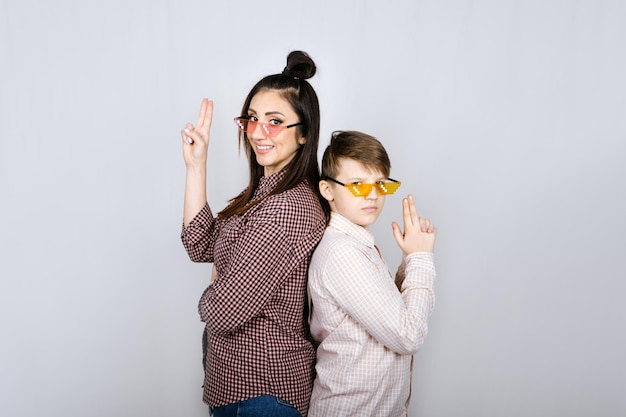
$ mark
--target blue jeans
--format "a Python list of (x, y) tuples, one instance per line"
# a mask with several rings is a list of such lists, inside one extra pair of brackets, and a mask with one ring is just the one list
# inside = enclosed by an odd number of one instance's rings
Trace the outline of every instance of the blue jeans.
[(274, 396), (268, 395), (264, 395), (224, 406), (220, 407), (209, 407), (210, 415), (214, 417), (302, 417), (297, 409), (287, 402)]

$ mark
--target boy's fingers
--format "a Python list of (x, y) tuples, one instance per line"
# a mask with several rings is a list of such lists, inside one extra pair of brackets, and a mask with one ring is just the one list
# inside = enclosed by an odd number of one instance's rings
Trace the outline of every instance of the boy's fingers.
[(412, 194), (409, 194), (408, 198), (410, 211), (412, 218), (415, 219), (414, 222), (418, 222), (419, 217), (419, 213), (417, 211), (415, 204), (414, 199)]
[(415, 206), (413, 195), (409, 194), (403, 201), (404, 217), (405, 227), (417, 228), (421, 231), (423, 231), (419, 215)]
[(392, 230), (394, 237), (398, 244), (402, 243), (404, 239), (404, 236), (399, 226), (396, 222), (392, 222)]
[(403, 215), (403, 219), (405, 227), (405, 228), (410, 227), (414, 225), (414, 221), (411, 214), (410, 200), (408, 198), (404, 198), (402, 201)]
[(431, 232), (432, 228), (432, 225), (429, 219), (420, 217), (420, 228), (422, 232)]

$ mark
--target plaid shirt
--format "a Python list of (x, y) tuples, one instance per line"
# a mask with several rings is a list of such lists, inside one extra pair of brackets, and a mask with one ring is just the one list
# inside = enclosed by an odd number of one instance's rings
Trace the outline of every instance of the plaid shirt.
[(347, 416), (398, 417), (407, 415), (411, 386), (413, 353), (417, 351), (426, 337), (428, 319), (434, 307), (434, 285), (435, 272), (432, 253), (416, 252), (405, 257), (397, 272), (395, 281), (374, 243), (374, 235), (333, 211), (330, 223), (311, 260), (309, 275), (309, 289), (312, 303), (311, 334), (320, 345), (317, 351), (317, 374), (310, 403), (309, 417)]
[[(315, 353), (309, 334), (306, 313), (306, 288), (308, 263), (313, 250), (321, 238), (325, 228), (325, 218), (317, 197), (307, 180), (297, 186), (277, 195), (270, 196), (241, 215), (223, 219), (214, 218), (209, 207), (205, 206), (182, 232), (181, 238), (192, 262), (213, 262), (219, 276), (204, 292), (199, 303), (199, 311), (202, 321), (206, 322), (204, 355), (205, 363), (204, 401), (214, 408), (262, 395), (273, 395), (287, 401), (297, 408), (302, 415), (306, 415), (313, 382)], [(261, 179), (254, 196), (255, 199), (268, 194), (284, 175), (282, 171)]]

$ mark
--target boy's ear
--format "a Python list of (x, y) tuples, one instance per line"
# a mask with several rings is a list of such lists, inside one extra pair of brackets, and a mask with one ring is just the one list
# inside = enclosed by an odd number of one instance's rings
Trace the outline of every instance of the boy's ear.
[(320, 180), (319, 185), (319, 189), (321, 194), (325, 199), (329, 201), (333, 201), (335, 199), (334, 198), (331, 186), (328, 181), (324, 180)]

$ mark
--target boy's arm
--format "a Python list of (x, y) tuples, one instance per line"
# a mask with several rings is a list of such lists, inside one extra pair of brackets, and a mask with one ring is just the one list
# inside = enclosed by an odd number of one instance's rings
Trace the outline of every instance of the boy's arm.
[(399, 291), (400, 290), (401, 292), (402, 287), (402, 283), (403, 283), (406, 276), (405, 272), (406, 264), (406, 258), (407, 257), (403, 256), (402, 261), (396, 272), (395, 279), (395, 283)]
[(435, 273), (431, 254), (413, 254), (407, 257), (407, 276), (404, 280), (401, 294), (387, 270), (381, 270), (375, 262), (376, 252), (365, 253), (361, 248), (349, 244), (345, 244), (335, 248), (327, 261), (326, 284), (330, 293), (341, 308), (364, 327), (368, 333), (380, 343), (395, 352), (402, 354), (411, 354), (418, 350), (426, 336), (428, 328), (428, 319), (434, 304), (434, 296), (433, 285)]

